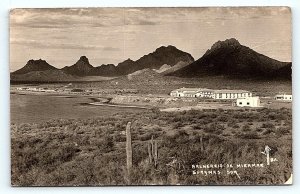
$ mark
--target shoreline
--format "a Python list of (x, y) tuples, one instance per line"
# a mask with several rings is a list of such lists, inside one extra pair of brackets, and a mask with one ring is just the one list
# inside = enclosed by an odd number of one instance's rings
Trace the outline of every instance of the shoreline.
[(116, 104), (105, 103), (91, 102), (93, 103), (88, 103), (89, 105), (98, 106), (106, 106), (113, 107), (128, 108), (132, 108), (147, 109), (151, 109), (150, 107), (138, 106), (134, 105), (130, 105)]
[(152, 108), (152, 107), (141, 106), (137, 105), (119, 104), (112, 104), (111, 101), (114, 98), (110, 97), (104, 97), (87, 95), (73, 94), (63, 94), (39, 92), (24, 92), (12, 91), (14, 92), (10, 92), (10, 94), (23, 95), (34, 95), (39, 96), (39, 95), (56, 97), (59, 98), (69, 98), (84, 97), (94, 102), (90, 102), (82, 103), (82, 105), (101, 106), (113, 107), (126, 108), (131, 108), (146, 109), (148, 110)]

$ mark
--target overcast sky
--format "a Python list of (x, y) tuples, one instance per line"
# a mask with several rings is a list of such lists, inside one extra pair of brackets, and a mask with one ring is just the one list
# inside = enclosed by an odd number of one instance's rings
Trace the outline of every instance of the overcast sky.
[(172, 45), (191, 54), (196, 59), (200, 58), (204, 53), (216, 41), (234, 37), (242, 44), (272, 58), (283, 61), (291, 61), (291, 14), (289, 9), (284, 7), (270, 8), (263, 8), (101, 8), (79, 9), (13, 9), (10, 14), (10, 59), (11, 63), (10, 70), (13, 71), (24, 66), (29, 59), (43, 59), (53, 66), (60, 68), (72, 65), (83, 55), (87, 56), (93, 66), (110, 63), (116, 64), (128, 58), (135, 60), (163, 45)]

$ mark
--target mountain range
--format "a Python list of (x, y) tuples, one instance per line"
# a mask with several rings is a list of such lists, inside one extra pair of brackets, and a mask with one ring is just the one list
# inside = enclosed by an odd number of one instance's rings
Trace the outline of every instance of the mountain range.
[[(82, 76), (117, 76), (126, 75), (134, 72), (140, 70), (147, 68), (154, 69), (159, 68), (165, 64), (171, 66), (171, 67), (175, 65), (179, 62), (184, 62), (182, 63), (188, 64), (194, 61), (194, 58), (189, 54), (180, 50), (173, 46), (162, 46), (157, 49), (153, 52), (146, 55), (135, 61), (128, 59), (120, 63), (116, 66), (112, 64), (103, 65), (96, 67), (92, 66), (86, 56), (81, 56), (79, 60), (75, 64), (71, 66), (67, 66), (61, 69), (64, 72), (71, 75)], [(49, 66), (49, 70), (54, 68)], [(38, 68), (32, 68), (33, 71)], [(27, 64), (24, 68), (29, 69), (30, 67), (26, 68)]]
[(287, 79), (291, 79), (292, 67), (292, 62), (281, 62), (263, 55), (239, 43), (237, 39), (232, 38), (222, 41), (218, 41), (209, 48), (204, 55), (195, 61), (193, 57), (188, 53), (180, 50), (173, 46), (163, 46), (158, 48), (153, 52), (143, 56), (135, 61), (128, 59), (116, 65), (112, 64), (103, 65), (95, 67), (91, 65), (86, 56), (81, 56), (77, 62), (73, 65), (58, 69), (43, 60), (29, 60), (25, 66), (11, 74), (11, 81), (28, 81), (32, 80), (37, 81), (53, 81), (57, 80), (61, 81), (74, 80), (81, 77), (90, 76), (105, 76), (112, 77), (129, 75), (144, 69), (149, 69), (142, 74), (152, 72), (158, 73), (154, 75), (185, 77), (192, 77), (221, 75), (236, 78), (246, 78)]

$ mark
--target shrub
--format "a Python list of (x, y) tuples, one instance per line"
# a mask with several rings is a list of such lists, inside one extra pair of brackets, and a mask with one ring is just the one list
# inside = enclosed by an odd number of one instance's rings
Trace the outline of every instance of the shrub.
[(257, 133), (258, 132), (262, 132), (264, 130), (261, 128), (256, 128)]
[(84, 90), (75, 88), (76, 89), (72, 89), (71, 92), (84, 92)]
[(125, 142), (126, 140), (126, 136), (121, 134), (117, 134), (113, 136), (113, 141), (116, 142)]
[(177, 122), (175, 123), (174, 123), (173, 127), (174, 129), (178, 129), (184, 126), (183, 125), (181, 122)]
[(114, 150), (114, 143), (113, 138), (109, 135), (105, 134), (102, 138), (95, 142), (96, 146), (98, 147), (99, 151), (104, 152), (106, 153), (111, 151)]
[(250, 125), (247, 124), (242, 127), (242, 131), (247, 132), (247, 131), (251, 131), (251, 129)]
[(273, 124), (269, 122), (265, 123), (263, 123), (262, 126), (264, 128), (274, 128), (275, 127), (274, 124)]
[(181, 145), (182, 144), (188, 143), (190, 140), (189, 141), (189, 136), (187, 132), (184, 130), (177, 130), (175, 134), (170, 136), (171, 135), (164, 135), (163, 137), (163, 141), (162, 141), (165, 146), (168, 147), (177, 147)]
[(290, 133), (290, 132), (289, 128), (283, 127), (279, 127), (275, 132), (276, 135), (279, 136), (285, 135)]
[(238, 135), (240, 138), (247, 139), (259, 139), (260, 138), (258, 134), (256, 132), (250, 131), (251, 132), (242, 133)]
[(152, 137), (152, 135), (154, 139), (155, 139), (160, 136), (160, 133), (158, 132), (149, 132), (143, 135), (141, 135), (137, 138), (142, 141), (150, 140)]
[(221, 116), (219, 116), (218, 119), (220, 122), (227, 122), (229, 120), (227, 116), (223, 115)]
[(219, 124), (214, 123), (210, 124), (211, 125), (205, 127), (204, 130), (207, 134), (208, 133), (221, 134), (224, 129), (224, 126), (223, 126)]
[(204, 124), (197, 124), (193, 126), (193, 129), (198, 130), (200, 130), (204, 128), (203, 125)]
[(261, 134), (266, 135), (268, 135), (274, 132), (273, 129), (269, 128), (268, 128)]
[(240, 125), (236, 123), (236, 124), (233, 125), (232, 128), (237, 129), (241, 128), (240, 127)]

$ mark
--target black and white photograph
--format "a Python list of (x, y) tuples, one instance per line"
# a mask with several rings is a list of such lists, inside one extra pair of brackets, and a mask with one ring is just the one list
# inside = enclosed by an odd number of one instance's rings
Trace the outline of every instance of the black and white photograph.
[(289, 185), (293, 183), (292, 122), (292, 14), (289, 6), (227, 7), (112, 7), (84, 8), (12, 8), (9, 13), (10, 103), (11, 185), (16, 187), (49, 186), (112, 186), (187, 185), (212, 186), (225, 185)]

